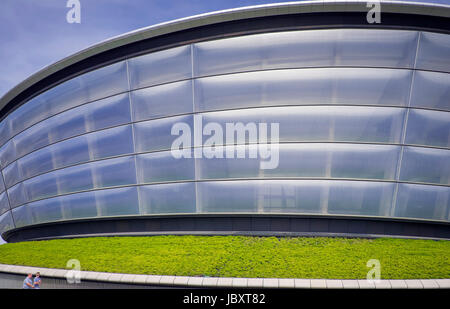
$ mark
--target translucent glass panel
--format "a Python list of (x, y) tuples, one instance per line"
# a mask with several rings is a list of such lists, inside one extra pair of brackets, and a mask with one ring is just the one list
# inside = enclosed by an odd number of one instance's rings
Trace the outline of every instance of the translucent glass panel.
[(450, 72), (450, 35), (446, 34), (435, 33), (427, 32), (422, 32), (421, 34), (417, 58), (416, 63), (416, 68), (420, 69), (429, 70), (441, 71), (446, 72)]
[(34, 150), (55, 142), (77, 135), (110, 127), (119, 125), (131, 122), (130, 107), (128, 98), (128, 94), (122, 94), (117, 96), (111, 97), (81, 106), (62, 113), (50, 118), (35, 125), (29, 129), (19, 134), (14, 138), (14, 142), (16, 149), (16, 155), (20, 157)]
[[(260, 162), (264, 160), (258, 154), (257, 158), (250, 158), (250, 152), (258, 153), (258, 145), (238, 146), (237, 151), (243, 150), (246, 154), (245, 159), (207, 158), (199, 159), (198, 170), (198, 179), (252, 178), (289, 177), (303, 177), (373, 179), (394, 179), (400, 147), (396, 146), (335, 144), (281, 144), (279, 148), (279, 157), (275, 158), (274, 152), (271, 159), (279, 162), (275, 169), (260, 169)], [(218, 147), (219, 152), (225, 153), (234, 146)], [(208, 148), (204, 148), (204, 156), (209, 152), (212, 157), (213, 152)]]
[(6, 141), (10, 138), (9, 129), (7, 125), (7, 121), (5, 120), (1, 120), (0, 123), (0, 149)]
[(360, 66), (383, 67), (409, 68), (413, 66), (418, 34), (411, 31), (378, 30), (356, 29), (332, 29), (330, 30), (319, 30), (283, 32), (258, 34), (198, 43), (194, 45), (195, 51), (195, 75), (199, 76), (256, 70), (279, 68), (310, 67), (319, 66)]
[(195, 183), (176, 183), (174, 184), (167, 184), (143, 186), (139, 187), (139, 194), (142, 211), (146, 214), (156, 214), (179, 213), (193, 213), (196, 211), (195, 188)]
[(1, 215), (0, 216), (0, 234), (6, 231), (10, 230), (14, 228), (14, 223), (11, 214), (11, 212), (7, 212)]
[(79, 191), (110, 187), (120, 186), (132, 184), (136, 184), (136, 171), (134, 161), (134, 157), (125, 157), (106, 160), (98, 161), (92, 163), (79, 165), (68, 168), (62, 169), (33, 178), (23, 182), (28, 199), (26, 202)]
[[(173, 125), (177, 123), (182, 123), (189, 127), (192, 132), (193, 125), (193, 118), (192, 114), (187, 116), (182, 116), (160, 119), (137, 123), (133, 124), (134, 128), (135, 141), (136, 145), (136, 152), (154, 151), (161, 150), (167, 150), (171, 149), (172, 144), (179, 135), (171, 135)], [(183, 133), (179, 132), (180, 136)]]
[(413, 87), (411, 98), (411, 107), (420, 107), (438, 109), (450, 111), (450, 74), (446, 73), (442, 73), (422, 71), (415, 71)]
[(84, 74), (67, 81), (47, 91), (27, 102), (16, 110), (6, 118), (11, 130), (10, 134), (14, 135), (36, 123), (48, 117), (60, 112), (87, 102), (96, 100), (128, 90), (128, 83), (126, 71), (126, 62), (120, 62)]
[(33, 224), (55, 221), (85, 218), (130, 215), (135, 215), (139, 214), (139, 208), (136, 187), (125, 187), (116, 189), (102, 190), (73, 194), (48, 199), (31, 203), (14, 209), (13, 212), (17, 227)]
[(5, 189), (5, 187), (3, 179), (3, 175), (1, 173), (0, 175), (0, 193), (4, 191)]
[(408, 144), (423, 145), (427, 145), (441, 147), (450, 147), (450, 113), (446, 112), (419, 110), (411, 109), (409, 112), (405, 142)]
[(191, 53), (191, 49), (190, 45), (188, 45), (152, 53), (145, 55), (129, 59), (128, 61), (131, 87), (133, 89), (184, 79), (191, 78), (192, 74)]
[(16, 154), (15, 147), (13, 141), (10, 140), (0, 148), (0, 165), (3, 169), (4, 168), (13, 161), (14, 161), (17, 156)]
[[(279, 123), (279, 140), (283, 142), (326, 141), (399, 143), (405, 110), (398, 108), (374, 107), (317, 106), (301, 106), (299, 107), (279, 107), (217, 112), (203, 114), (202, 121), (204, 126), (210, 122), (216, 122), (226, 129), (226, 123), (234, 123), (241, 122), (245, 124), (252, 123), (267, 123), (269, 133), (272, 123)], [(203, 136), (204, 142), (210, 137)]]
[[(10, 179), (20, 180), (31, 177), (59, 168), (75, 164), (103, 158), (131, 153), (133, 152), (132, 130), (131, 125), (128, 125), (100, 131), (84, 135), (57, 143), (39, 150), (31, 153), (20, 159), (4, 170), (5, 177), (8, 181), (6, 186), (10, 186)], [(17, 165), (19, 167), (13, 168)]]
[(415, 147), (405, 147), (402, 159), (402, 163), (400, 175), (400, 180), (411, 182), (418, 182), (442, 184), (450, 184), (450, 150), (421, 148)]
[(1, 193), (0, 194), (0, 215), (4, 213), (5, 212), (10, 209), (8, 201), (7, 193), (5, 192)]
[(168, 116), (193, 112), (192, 91), (192, 81), (189, 80), (141, 89), (131, 92), (131, 97), (133, 113), (133, 120), (137, 121)]
[(254, 72), (202, 78), (195, 80), (195, 108), (199, 111), (217, 110), (247, 107), (286, 105), (326, 105), (333, 104), (356, 105), (384, 105), (403, 106), (407, 105), (412, 72), (408, 70), (403, 70), (360, 68), (325, 68), (321, 69), (300, 69)]
[(388, 183), (349, 181), (303, 180), (267, 180), (265, 181), (240, 181), (202, 182), (197, 184), (200, 208), (205, 212), (265, 212), (318, 213), (349, 214), (383, 216), (390, 209), (394, 184)]
[(450, 218), (449, 214), (450, 208), (450, 187), (425, 185), (405, 184), (399, 184), (397, 199), (394, 216), (399, 217), (406, 217), (439, 220), (449, 220)]
[(137, 169), (139, 177), (139, 183), (167, 182), (170, 181), (193, 180), (195, 179), (194, 166), (194, 159), (190, 158), (182, 158), (176, 159), (170, 151), (159, 152), (140, 155), (136, 155)]

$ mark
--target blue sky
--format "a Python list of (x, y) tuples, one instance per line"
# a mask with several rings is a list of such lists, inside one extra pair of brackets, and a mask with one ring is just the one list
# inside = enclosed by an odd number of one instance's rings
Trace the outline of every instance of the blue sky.
[[(0, 0), (0, 97), (27, 77), (48, 65), (100, 41), (139, 28), (175, 19), (203, 13), (237, 7), (286, 1), (264, 0), (80, 0), (81, 6), (81, 24), (69, 24), (66, 20), (66, 15), (69, 10), (66, 6), (67, 0)], [(450, 0), (407, 0), (413, 2), (426, 2), (450, 4)]]

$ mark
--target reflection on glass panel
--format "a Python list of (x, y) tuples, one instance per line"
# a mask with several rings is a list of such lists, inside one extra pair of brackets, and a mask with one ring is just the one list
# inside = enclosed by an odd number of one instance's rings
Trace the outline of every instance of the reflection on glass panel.
[(238, 181), (202, 182), (197, 184), (198, 188), (199, 203), (203, 212), (262, 212), (295, 213), (322, 213), (367, 215), (382, 216), (390, 209), (394, 185), (390, 183), (384, 183), (353, 181), (303, 180), (257, 180), (253, 181)]
[(0, 194), (0, 215), (4, 213), (8, 210), (10, 209), (8, 201), (7, 193), (5, 192), (1, 193)]
[(137, 169), (139, 177), (139, 183), (144, 183), (163, 182), (170, 181), (191, 180), (195, 180), (194, 167), (194, 158), (175, 158), (170, 151), (165, 151), (163, 152), (159, 152), (140, 155), (136, 156), (137, 164)]
[[(289, 177), (353, 178), (360, 179), (394, 179), (397, 161), (400, 147), (396, 146), (335, 144), (280, 144), (279, 149), (279, 155), (275, 155), (275, 148), (272, 154), (272, 158), (262, 159), (259, 153), (259, 148), (267, 145), (236, 146), (236, 151), (245, 153), (245, 158), (228, 159), (224, 158), (209, 158), (218, 153), (224, 156), (234, 146), (218, 147), (216, 151), (204, 147), (204, 159), (199, 159), (198, 170), (198, 179), (207, 179), (244, 178)], [(278, 162), (275, 169), (260, 169), (261, 161), (269, 161)], [(252, 153), (256, 155), (251, 159)]]
[(131, 120), (129, 107), (128, 94), (122, 94), (117, 96), (112, 97), (101, 100), (78, 107), (57, 115), (37, 124), (31, 128), (17, 135), (14, 139), (17, 150), (17, 156), (21, 156), (42, 147), (69, 137), (122, 124), (129, 123)]
[(420, 41), (416, 63), (416, 68), (420, 69), (442, 71), (446, 72), (450, 72), (450, 35), (445, 34), (426, 32), (421, 33)]
[(404, 181), (415, 182), (435, 183), (440, 184), (450, 184), (450, 150), (421, 148), (413, 147), (405, 147), (402, 159), (402, 165), (400, 175), (400, 179)]
[(11, 187), (19, 181), (21, 177), (20, 171), (18, 167), (17, 161), (15, 162), (14, 162), (8, 166), (3, 170), (3, 175), (5, 180), (5, 184), (6, 188), (10, 188)]
[(133, 120), (137, 121), (168, 116), (193, 112), (192, 93), (192, 81), (189, 80), (141, 89), (131, 92), (131, 97), (133, 113)]
[(97, 132), (86, 135), (88, 140), (89, 148), (90, 155), (91, 159), (98, 159), (125, 154), (134, 153), (132, 128), (131, 125), (128, 125)]
[(4, 191), (5, 189), (4, 181), (3, 180), (3, 176), (4, 178), (3, 174), (0, 174), (0, 193)]
[(14, 228), (14, 223), (12, 219), (11, 212), (7, 212), (1, 215), (0, 216), (0, 234), (6, 231), (10, 230)]
[(21, 179), (32, 177), (39, 174), (47, 172), (53, 169), (59, 168), (70, 165), (108, 157), (130, 153), (133, 153), (133, 146), (131, 125), (127, 125), (91, 133), (60, 142), (33, 152), (25, 156), (17, 161), (19, 166)]
[(202, 78), (195, 80), (195, 107), (197, 111), (202, 111), (228, 109), (244, 107), (272, 106), (281, 105), (320, 105), (333, 104), (356, 105), (386, 105), (403, 106), (407, 104), (412, 73), (408, 70), (374, 69), (364, 68), (326, 68), (322, 69), (300, 69), (254, 72)]
[(13, 141), (11, 140), (4, 145), (0, 148), (0, 165), (3, 169), (4, 168), (9, 164), (17, 158), (15, 148), (16, 150), (16, 148)]
[(126, 188), (120, 188), (116, 189), (104, 190), (95, 191), (95, 197), (98, 205), (100, 209), (100, 216), (110, 216), (133, 215), (138, 215), (139, 213), (138, 195), (136, 187), (128, 187)]
[(27, 202), (28, 198), (23, 183), (18, 183), (18, 184), (12, 187), (7, 190), (10, 204), (12, 208), (23, 204)]
[[(226, 129), (226, 123), (234, 123), (241, 122), (245, 124), (252, 123), (267, 123), (268, 131), (272, 123), (279, 123), (279, 139), (284, 142), (307, 141), (342, 141), (399, 143), (405, 110), (398, 108), (375, 107), (319, 106), (303, 107), (277, 107), (205, 113), (202, 118), (204, 127), (208, 122), (216, 122)], [(204, 141), (209, 137), (205, 136)]]
[(198, 43), (194, 45), (195, 69), (195, 76), (201, 76), (225, 73), (267, 69), (324, 66), (359, 66), (382, 67), (412, 68), (413, 64), (418, 36), (417, 32), (406, 31), (355, 29), (328, 29), (326, 30), (294, 31), (258, 34)]
[(0, 121), (0, 149), (6, 141), (10, 138), (9, 128), (8, 127), (7, 122), (4, 118), (4, 120)]
[(137, 188), (133, 187), (128, 188), (124, 188), (94, 191), (67, 195), (43, 200), (31, 203), (14, 209), (13, 213), (17, 226), (21, 226), (62, 220), (108, 216), (131, 215), (139, 214), (137, 194)]
[(405, 184), (399, 184), (395, 214), (396, 217), (407, 217), (440, 220), (449, 220), (450, 194), (450, 187), (425, 185)]
[(439, 109), (450, 111), (450, 74), (424, 71), (415, 71), (414, 78), (413, 89), (411, 97), (411, 106), (416, 107), (421, 107)]
[[(136, 144), (136, 152), (140, 152), (162, 150), (167, 150), (171, 149), (172, 144), (178, 137), (178, 135), (171, 135), (172, 126), (177, 123), (182, 123), (188, 126), (192, 131), (193, 125), (193, 115), (188, 115), (186, 116), (182, 116), (160, 119), (137, 123), (133, 124)], [(184, 149), (194, 144), (184, 145)]]
[(45, 92), (29, 101), (20, 107), (8, 116), (7, 119), (11, 126), (13, 135), (50, 116), (68, 109), (90, 101), (96, 100), (128, 90), (128, 85), (125, 62), (120, 62), (84, 74), (67, 81)]
[(179, 47), (165, 50), (129, 59), (128, 62), (129, 67), (131, 88), (134, 89), (167, 82), (190, 78), (192, 74), (191, 71), (191, 58), (190, 45), (189, 45)]
[(46, 198), (57, 195), (98, 188), (135, 184), (136, 182), (136, 172), (133, 157), (127, 157), (98, 161), (87, 164), (77, 165), (72, 167), (66, 168), (32, 178), (24, 182), (25, 187), (28, 194), (29, 201)]
[(449, 113), (436, 111), (418, 110), (411, 109), (409, 113), (406, 134), (406, 144), (425, 145), (444, 147), (450, 147), (450, 130)]
[(167, 184), (143, 186), (139, 187), (140, 200), (142, 209), (145, 214), (159, 213), (163, 214), (172, 213), (195, 213), (196, 209), (195, 192), (195, 183), (178, 183), (174, 184)]

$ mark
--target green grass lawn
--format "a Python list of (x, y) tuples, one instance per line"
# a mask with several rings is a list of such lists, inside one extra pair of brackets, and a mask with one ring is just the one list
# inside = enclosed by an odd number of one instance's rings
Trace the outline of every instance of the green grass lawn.
[(151, 237), (106, 237), (54, 240), (0, 245), (0, 263), (55, 268), (65, 268), (68, 259), (78, 259), (81, 263), (82, 270), (109, 272), (144, 274), (202, 276), (243, 277), (314, 278), (345, 279), (364, 279), (369, 269), (366, 264), (369, 259), (378, 259), (381, 264), (381, 279), (450, 278), (450, 241), (398, 239), (377, 239), (311, 238), (298, 237), (288, 238), (229, 236), (155, 236)]

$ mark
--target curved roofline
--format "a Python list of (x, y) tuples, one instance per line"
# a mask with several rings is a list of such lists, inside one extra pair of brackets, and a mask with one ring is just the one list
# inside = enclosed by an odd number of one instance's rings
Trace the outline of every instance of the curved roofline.
[[(8, 91), (5, 95), (0, 98), (0, 112), (11, 101), (32, 86), (55, 73), (84, 60), (111, 50), (144, 40), (158, 37), (181, 31), (203, 26), (208, 26), (221, 23), (266, 17), (297, 14), (320, 13), (331, 13), (368, 12), (367, 1), (357, 0), (321, 0), (315, 1), (290, 2), (258, 5), (216, 11), (179, 19), (142, 28), (113, 37), (95, 44), (45, 67), (32, 75)], [(388, 1), (380, 1), (382, 13), (390, 13), (450, 18), (450, 5), (424, 3), (416, 2)]]

